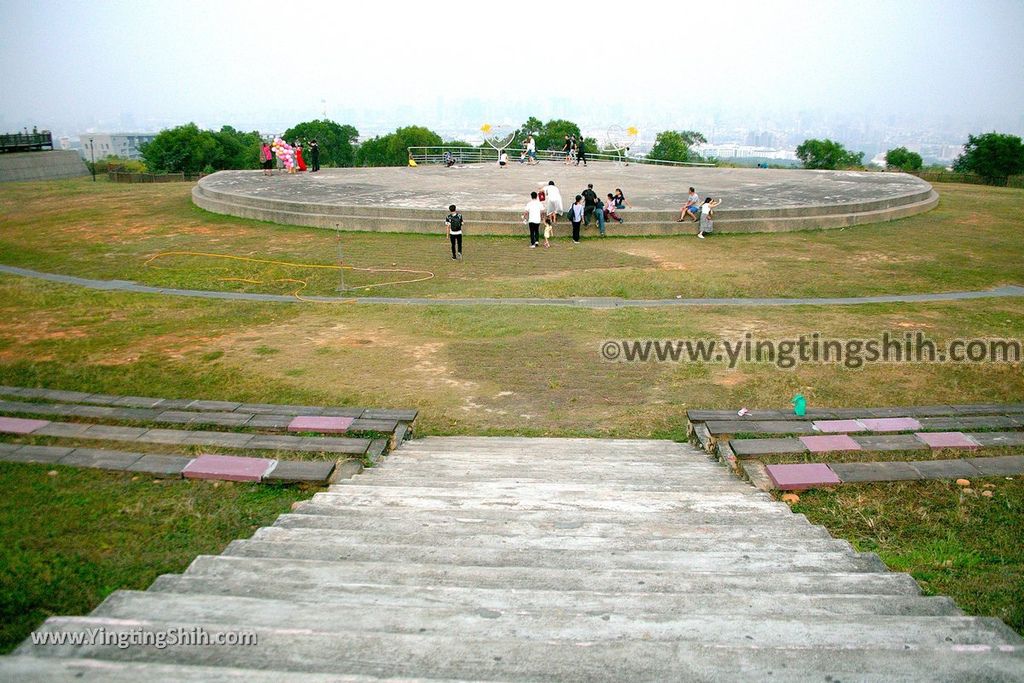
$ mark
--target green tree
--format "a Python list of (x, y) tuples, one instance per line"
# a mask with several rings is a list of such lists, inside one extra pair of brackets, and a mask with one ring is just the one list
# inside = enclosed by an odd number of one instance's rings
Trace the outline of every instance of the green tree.
[(854, 153), (847, 150), (842, 144), (828, 139), (822, 140), (808, 139), (796, 148), (796, 155), (807, 169), (823, 169), (830, 170), (853, 167), (862, 165), (863, 153)]
[(905, 171), (913, 171), (920, 170), (923, 164), (923, 160), (920, 154), (910, 151), (905, 147), (899, 147), (887, 151), (885, 158), (887, 167), (896, 168)]
[(441, 137), (436, 133), (424, 127), (413, 126), (399, 128), (393, 133), (383, 136), (378, 136), (368, 140), (359, 146), (356, 152), (357, 166), (405, 166), (408, 162), (408, 147), (415, 146), (439, 146), (443, 144)]
[(173, 172), (198, 173), (208, 167), (214, 168), (213, 164), (218, 161), (220, 143), (212, 132), (201, 130), (193, 122), (161, 131), (154, 139), (140, 148), (140, 152), (148, 169), (154, 173)]
[(689, 149), (694, 145), (707, 142), (706, 138), (699, 131), (661, 131), (656, 137), (655, 144), (647, 155), (649, 159), (686, 162), (700, 160), (699, 155)]
[(989, 180), (1005, 182), (1006, 177), (1024, 173), (1024, 146), (1020, 137), (992, 132), (977, 136), (969, 135), (964, 151), (954, 162), (953, 170), (957, 172), (975, 173)]
[(258, 149), (260, 138), (257, 132), (242, 133), (227, 125), (219, 131), (200, 130), (193, 122), (162, 131), (150, 142), (141, 147), (140, 151), (147, 168), (152, 172), (182, 172), (192, 174), (232, 168), (256, 168), (258, 164)]
[(299, 123), (285, 131), (283, 138), (291, 144), (298, 139), (304, 142), (316, 139), (320, 150), (320, 162), (322, 166), (335, 167), (352, 167), (355, 163), (355, 147), (358, 137), (358, 131), (351, 125), (343, 125), (327, 119), (323, 119)]

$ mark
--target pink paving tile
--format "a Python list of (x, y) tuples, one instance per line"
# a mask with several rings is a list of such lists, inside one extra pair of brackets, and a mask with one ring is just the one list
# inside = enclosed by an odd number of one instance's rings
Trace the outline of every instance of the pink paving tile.
[(921, 430), (921, 426), (919, 421), (913, 418), (905, 418), (883, 418), (861, 419), (860, 422), (869, 430), (875, 432), (888, 432), (911, 431)]
[(0, 432), (18, 434), (29, 434), (51, 423), (46, 420), (0, 417)]
[(776, 488), (783, 490), (799, 490), (822, 485), (833, 485), (841, 483), (839, 478), (826, 464), (817, 463), (813, 464), (796, 464), (768, 465), (766, 469)]
[(960, 432), (918, 432), (914, 435), (926, 444), (932, 448), (976, 448), (980, 445), (967, 435)]
[(799, 437), (800, 441), (812, 452), (817, 453), (837, 451), (862, 450), (861, 445), (845, 434), (843, 435), (813, 436), (803, 436)]
[(257, 458), (203, 454), (191, 461), (182, 471), (184, 478), (203, 479), (213, 479), (233, 481), (260, 481), (277, 462), (274, 460)]
[(330, 433), (345, 433), (355, 418), (349, 417), (311, 416), (297, 416), (288, 424), (288, 431)]
[(812, 423), (814, 428), (819, 431), (826, 433), (845, 433), (866, 431), (860, 421), (851, 419), (844, 419), (842, 420), (819, 420)]

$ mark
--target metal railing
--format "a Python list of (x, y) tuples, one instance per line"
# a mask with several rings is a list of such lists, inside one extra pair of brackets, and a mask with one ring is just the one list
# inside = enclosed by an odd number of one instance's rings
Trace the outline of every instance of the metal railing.
[[(419, 164), (445, 164), (445, 153), (449, 153), (456, 164), (477, 163), (498, 163), (498, 151), (489, 147), (442, 146), (411, 146), (407, 148), (409, 157)], [(715, 167), (714, 163), (668, 161), (628, 155), (623, 152), (605, 151), (585, 154), (588, 160), (671, 166), (696, 167)], [(537, 160), (563, 162), (566, 154), (559, 150), (537, 150)], [(520, 162), (521, 147), (507, 148), (510, 163)]]
[(52, 135), (50, 131), (43, 131), (41, 132), (5, 134), (0, 134), (0, 153), (12, 152), (35, 151), (47, 148), (53, 150)]

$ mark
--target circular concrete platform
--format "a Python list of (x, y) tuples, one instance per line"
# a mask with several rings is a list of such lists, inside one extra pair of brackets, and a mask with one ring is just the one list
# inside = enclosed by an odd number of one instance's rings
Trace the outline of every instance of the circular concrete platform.
[(596, 162), (587, 167), (566, 166), (556, 162), (543, 162), (535, 167), (516, 164), (504, 169), (486, 163), (445, 168), (440, 166), (328, 169), (316, 173), (263, 175), (261, 171), (222, 171), (201, 179), (192, 192), (194, 204), (213, 212), (280, 223), (336, 229), (399, 232), (442, 232), (448, 204), (457, 204), (470, 234), (522, 234), (526, 229), (520, 216), (531, 192), (552, 179), (560, 189), (567, 206), (590, 182), (602, 197), (620, 187), (633, 207), (622, 212), (625, 223), (609, 225), (609, 234), (673, 234), (694, 232), (694, 223), (675, 223), (691, 185), (702, 196), (721, 198), (715, 221), (716, 232), (768, 232), (830, 228), (892, 220), (933, 209), (939, 199), (929, 183), (908, 174), (871, 172), (664, 167), (649, 165), (622, 166)]

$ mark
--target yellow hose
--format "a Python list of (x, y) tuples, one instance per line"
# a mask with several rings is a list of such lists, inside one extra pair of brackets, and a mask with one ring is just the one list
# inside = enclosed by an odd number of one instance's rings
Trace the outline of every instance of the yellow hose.
[[(158, 259), (175, 256), (189, 256), (215, 258), (300, 268), (308, 268), (334, 270), (350, 270), (371, 273), (400, 273), (419, 274), (423, 277), (391, 281), (347, 288), (353, 290), (412, 283), (428, 280), (434, 278), (434, 273), (430, 271), (394, 268), (363, 268), (345, 265), (323, 264), (308, 264), (215, 253), (188, 251), (161, 252), (151, 256), (144, 261), (144, 265), (150, 265)], [(299, 293), (309, 285), (305, 280), (289, 278), (277, 278), (269, 282), (289, 282), (301, 285), (291, 294), (298, 299), (304, 301), (318, 303), (322, 302), (301, 297)], [(217, 280), (224, 281), (235, 281), (256, 284), (266, 284), (266, 282), (247, 278), (224, 277)]]

